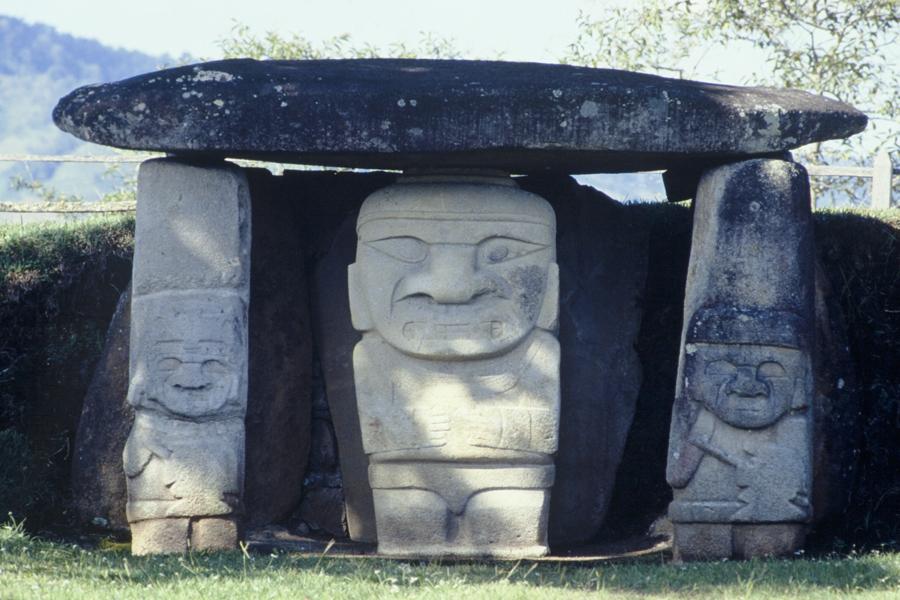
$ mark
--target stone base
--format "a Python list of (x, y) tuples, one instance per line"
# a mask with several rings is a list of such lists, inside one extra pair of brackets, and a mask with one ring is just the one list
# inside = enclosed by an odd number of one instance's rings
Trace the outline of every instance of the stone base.
[(523, 558), (545, 556), (548, 552), (546, 537), (549, 502), (549, 489), (507, 489), (475, 491), (463, 507), (453, 510), (441, 496), (432, 491), (421, 489), (373, 489), (378, 533), (378, 554), (391, 557), (412, 558), (416, 557)]
[(132, 555), (140, 555), (183, 553), (189, 551), (210, 551), (231, 550), (236, 548), (238, 539), (238, 526), (234, 519), (212, 517), (199, 519), (181, 518), (157, 519), (140, 521), (131, 523), (132, 539)]
[(707, 561), (733, 558), (746, 559), (760, 557), (788, 555), (802, 548), (805, 537), (805, 525), (796, 523), (751, 524), (688, 523), (674, 523), (674, 536), (673, 549), (675, 561)]

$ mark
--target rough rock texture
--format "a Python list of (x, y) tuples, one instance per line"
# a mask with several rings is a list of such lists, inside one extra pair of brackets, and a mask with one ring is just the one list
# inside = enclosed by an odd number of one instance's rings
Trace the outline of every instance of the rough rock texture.
[[(668, 513), (675, 526), (675, 557), (684, 559), (741, 557), (794, 552), (802, 543), (805, 525), (812, 517), (813, 438), (815, 385), (812, 360), (815, 346), (814, 255), (807, 172), (801, 167), (788, 161), (752, 160), (708, 171), (701, 180), (695, 205), (692, 249), (685, 295), (684, 323), (666, 476), (675, 493)], [(768, 535), (777, 526), (779, 535)]]
[(250, 169), (247, 173), (252, 200), (252, 224), (257, 235), (252, 236), (250, 273), (248, 402), (246, 420), (247, 446), (246, 450), (245, 503), (246, 524), (250, 527), (278, 522), (288, 516), (300, 501), (310, 447), (312, 341), (304, 245), (292, 197), (277, 193), (277, 180), (266, 171)]
[(458, 167), (495, 168), (511, 171), (615, 172), (710, 164), (747, 156), (773, 153), (821, 140), (847, 137), (864, 129), (867, 117), (847, 104), (799, 91), (725, 86), (620, 71), (530, 63), (377, 59), (311, 61), (259, 61), (240, 59), (205, 63), (164, 70), (113, 83), (81, 87), (62, 99), (53, 112), (57, 126), (86, 141), (130, 149), (272, 159), (280, 161), (369, 168)]
[(125, 513), (127, 496), (125, 475), (122, 469), (121, 456), (133, 419), (133, 409), (127, 402), (130, 321), (131, 315), (131, 291), (129, 287), (121, 296), (107, 332), (103, 351), (84, 399), (83, 408), (75, 441), (71, 475), (73, 504), (81, 522), (115, 530), (128, 530), (128, 524)]
[(171, 159), (159, 159), (143, 163), (139, 172), (133, 283), (128, 401), (135, 409), (134, 423), (123, 453), (128, 495), (126, 514), (132, 529), (132, 553), (143, 554), (229, 548), (237, 545), (237, 524), (243, 513), (243, 495), (248, 355), (247, 306), (250, 282), (250, 198), (245, 174), (237, 168), (224, 165), (194, 165)]

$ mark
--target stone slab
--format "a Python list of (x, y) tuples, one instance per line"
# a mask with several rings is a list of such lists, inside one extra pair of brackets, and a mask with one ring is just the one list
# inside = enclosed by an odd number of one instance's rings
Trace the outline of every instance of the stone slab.
[(647, 268), (647, 231), (629, 209), (593, 189), (579, 185), (568, 176), (522, 178), (522, 186), (548, 199), (557, 214), (557, 252), (560, 269), (560, 304), (559, 337), (562, 348), (561, 373), (562, 402), (560, 418), (560, 446), (556, 458), (557, 474), (551, 497), (549, 532), (551, 544), (573, 544), (591, 539), (600, 531), (608, 509), (618, 468), (634, 413), (641, 377), (641, 367), (634, 347), (641, 321), (640, 297), (643, 293)]
[(847, 104), (801, 91), (728, 86), (621, 71), (559, 65), (489, 61), (381, 59), (276, 61), (233, 59), (167, 69), (116, 82), (82, 87), (63, 98), (53, 112), (54, 122), (62, 129), (86, 141), (123, 148), (220, 157), (227, 156), (349, 167), (402, 169), (444, 167), (491, 168), (520, 173), (553, 170), (567, 172), (626, 172), (730, 161), (742, 157), (775, 153), (819, 141), (846, 137), (865, 129), (866, 116)]
[(248, 393), (247, 413), (245, 420), (247, 436), (245, 494), (246, 525), (250, 527), (281, 521), (300, 503), (310, 446), (312, 349), (313, 345), (308, 300), (309, 294), (303, 240), (298, 233), (300, 225), (292, 208), (295, 199), (276, 193), (276, 179), (266, 171), (253, 169), (246, 171), (252, 197), (252, 221), (256, 234), (252, 236), (250, 275)]
[(131, 292), (130, 286), (121, 296), (107, 331), (104, 348), (85, 397), (75, 442), (71, 476), (73, 504), (81, 523), (117, 530), (128, 530), (128, 524), (125, 513), (127, 496), (125, 475), (122, 469), (121, 456), (134, 416), (133, 408), (127, 404), (130, 323), (131, 313)]

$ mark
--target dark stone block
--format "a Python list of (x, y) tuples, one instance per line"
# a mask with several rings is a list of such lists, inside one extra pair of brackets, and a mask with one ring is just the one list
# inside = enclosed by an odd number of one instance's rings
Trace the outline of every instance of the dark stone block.
[(525, 178), (521, 187), (545, 197), (553, 206), (557, 216), (557, 261), (560, 267), (561, 412), (556, 480), (551, 496), (549, 535), (552, 544), (565, 544), (589, 540), (598, 533), (604, 521), (611, 497), (616, 474), (634, 413), (641, 377), (641, 369), (635, 349), (641, 318), (639, 298), (644, 289), (647, 264), (647, 231), (625, 207), (593, 189), (579, 186), (569, 177)]
[(250, 527), (276, 522), (287, 517), (300, 502), (310, 445), (311, 407), (312, 403), (311, 382), (313, 343), (308, 304), (309, 294), (305, 263), (304, 244), (291, 199), (276, 189), (280, 180), (261, 170), (248, 170), (252, 207), (251, 289), (249, 311), (249, 377), (246, 425), (246, 458), (245, 501), (247, 523)]
[(86, 394), (75, 440), (71, 474), (73, 504), (80, 522), (109, 528), (115, 530), (128, 530), (128, 524), (125, 513), (125, 504), (127, 499), (126, 480), (122, 464), (122, 452), (132, 424), (134, 411), (126, 402), (128, 380), (131, 292), (130, 286), (121, 296), (109, 326), (103, 351)]
[(619, 172), (665, 168), (768, 154), (818, 141), (849, 136), (865, 128), (867, 117), (847, 104), (800, 91), (726, 86), (622, 71), (532, 63), (382, 59), (269, 61), (236, 59), (172, 68), (116, 82), (79, 88), (61, 100), (53, 113), (58, 127), (86, 141), (124, 148), (174, 153), (271, 159), (284, 162), (390, 169), (449, 167), (495, 168), (513, 172)]

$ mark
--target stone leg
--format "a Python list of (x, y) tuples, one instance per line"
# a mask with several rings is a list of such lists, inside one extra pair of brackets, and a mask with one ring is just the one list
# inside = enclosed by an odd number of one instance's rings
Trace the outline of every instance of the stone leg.
[(783, 556), (788, 555), (802, 548), (805, 537), (806, 525), (795, 523), (778, 523), (770, 524), (734, 525), (733, 549), (735, 557), (746, 559), (757, 557), (776, 556)]
[(133, 555), (186, 552), (189, 548), (190, 530), (190, 518), (166, 518), (164, 519), (154, 519), (134, 522), (130, 524), (132, 536), (131, 550)]
[(238, 525), (235, 518), (201, 518), (194, 520), (191, 524), (190, 546), (192, 550), (201, 551), (229, 550), (234, 548), (238, 535)]
[(248, 187), (242, 170), (224, 165), (197, 166), (171, 158), (144, 162), (139, 173), (133, 282), (128, 402), (135, 408), (135, 421), (123, 455), (128, 491), (127, 512), (132, 531), (132, 547), (135, 555), (235, 548), (237, 543), (243, 496), (245, 417), (247, 401), (247, 319), (249, 288), (250, 211)]
[(732, 554), (732, 525), (728, 524), (698, 523), (674, 523), (674, 560), (679, 561), (692, 561), (701, 560), (710, 561), (730, 558)]
[(683, 560), (702, 560), (788, 554), (802, 546), (804, 526), (811, 518), (814, 383), (812, 353), (815, 347), (814, 258), (808, 180), (804, 167), (785, 160), (755, 159), (715, 168), (703, 174), (694, 202), (694, 228), (685, 297), (684, 327), (669, 445), (667, 480), (674, 490), (669, 512), (675, 531), (675, 558)]
[(426, 555), (438, 556), (445, 553), (448, 539), (453, 534), (455, 520), (446, 503), (438, 494), (431, 491), (419, 489), (373, 489), (373, 495), (377, 527), (378, 545), (378, 552), (386, 556), (411, 557)]
[(460, 519), (457, 543), (462, 554), (491, 556), (501, 558), (520, 558), (546, 555), (548, 551), (546, 536), (549, 501), (549, 490), (537, 489), (507, 489), (503, 490), (489, 490), (476, 493), (470, 498)]

